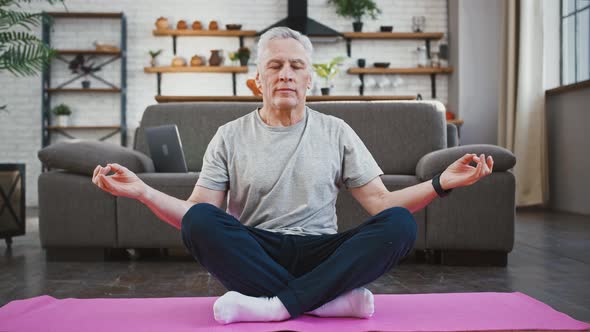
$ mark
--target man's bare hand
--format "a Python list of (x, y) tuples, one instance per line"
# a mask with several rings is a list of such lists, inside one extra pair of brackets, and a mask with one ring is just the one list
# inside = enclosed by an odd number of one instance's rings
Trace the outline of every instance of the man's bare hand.
[[(475, 154), (466, 154), (448, 167), (441, 175), (440, 180), (441, 186), (444, 190), (471, 185), (475, 183), (484, 177), (492, 173), (493, 165), (493, 159), (491, 155), (486, 158), (484, 154), (478, 156)], [(471, 161), (478, 163), (476, 167), (469, 165)]]
[[(98, 164), (93, 173), (92, 182), (105, 191), (117, 196), (130, 197), (128, 198), (139, 199), (147, 191), (147, 185), (142, 180), (138, 178), (136, 174), (129, 170), (125, 167), (115, 163), (108, 164), (104, 167)], [(108, 175), (111, 171), (115, 173), (111, 175)]]

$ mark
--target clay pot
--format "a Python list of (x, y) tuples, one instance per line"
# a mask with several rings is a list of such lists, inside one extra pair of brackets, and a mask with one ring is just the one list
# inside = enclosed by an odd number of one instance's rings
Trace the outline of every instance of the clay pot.
[(209, 59), (209, 65), (212, 66), (220, 66), (223, 60), (222, 56), (220, 54), (221, 50), (211, 50), (211, 55)]
[(202, 25), (200, 21), (197, 20), (192, 23), (192, 29), (195, 30), (202, 30)]
[(183, 58), (179, 56), (175, 56), (172, 60), (172, 64), (171, 62), (172, 67), (181, 67), (186, 65), (186, 60)]
[(192, 57), (190, 63), (191, 66), (202, 66), (204, 63), (204, 61), (202, 57), (198, 55), (196, 55)]
[(188, 28), (187, 24), (185, 20), (181, 20), (179, 21), (178, 21), (177, 25), (177, 29), (180, 30), (184, 30)]
[(157, 29), (162, 30), (168, 29), (169, 27), (168, 19), (164, 17), (159, 17), (161, 18), (158, 18), (155, 24)]
[(213, 20), (214, 21), (210, 21), (208, 29), (211, 30), (218, 30), (218, 25), (217, 21)]

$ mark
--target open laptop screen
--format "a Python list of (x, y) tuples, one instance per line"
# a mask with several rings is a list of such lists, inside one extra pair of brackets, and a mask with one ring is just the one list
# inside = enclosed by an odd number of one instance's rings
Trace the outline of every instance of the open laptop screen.
[(188, 172), (181, 141), (177, 126), (173, 124), (146, 128), (145, 131), (147, 142), (154, 165), (157, 172), (166, 172), (171, 173)]

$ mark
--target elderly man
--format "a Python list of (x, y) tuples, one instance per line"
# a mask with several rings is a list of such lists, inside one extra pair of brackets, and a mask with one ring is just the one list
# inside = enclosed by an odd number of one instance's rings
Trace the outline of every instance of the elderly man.
[[(117, 164), (96, 167), (92, 181), (102, 189), (115, 195), (137, 199), (146, 205), (162, 220), (181, 230), (184, 243), (196, 259), (230, 291), (215, 301), (213, 309), (216, 321), (224, 324), (241, 321), (277, 321), (296, 317), (304, 313), (325, 317), (369, 317), (374, 313), (373, 293), (362, 287), (385, 273), (412, 249), (416, 235), (416, 224), (411, 213), (423, 208), (437, 196), (445, 196), (453, 188), (470, 185), (492, 172), (493, 161), (491, 156), (467, 154), (429, 181), (390, 193), (381, 181), (382, 171), (355, 132), (341, 119), (317, 112), (305, 106), (306, 92), (312, 85), (311, 66), (312, 44), (306, 36), (284, 27), (277, 27), (263, 34), (258, 42), (258, 66), (256, 82), (263, 95), (263, 106), (242, 117), (221, 126), (211, 141), (204, 156), (202, 169), (192, 195), (185, 201), (164, 194), (148, 186), (129, 170)], [(337, 234), (335, 202), (340, 186), (345, 186), (372, 217), (353, 229)], [(220, 210), (229, 190), (227, 211)]]

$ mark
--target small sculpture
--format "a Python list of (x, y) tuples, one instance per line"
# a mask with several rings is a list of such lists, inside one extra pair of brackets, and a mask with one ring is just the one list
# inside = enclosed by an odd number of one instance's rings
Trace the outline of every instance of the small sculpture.
[(172, 60), (172, 67), (181, 67), (186, 66), (186, 61), (183, 57), (177, 56), (175, 56)]
[(192, 29), (195, 30), (202, 30), (202, 25), (200, 21), (199, 20), (195, 20), (192, 24)]
[(168, 19), (164, 17), (159, 17), (156, 22), (155, 24), (157, 29), (160, 30), (165, 30), (169, 28), (169, 26)]
[(209, 22), (209, 28), (207, 29), (212, 30), (218, 30), (218, 25), (217, 21), (213, 20)]
[(211, 50), (211, 55), (209, 59), (209, 65), (212, 66), (220, 66), (223, 60), (222, 55), (221, 57), (220, 52), (223, 50)]
[(204, 61), (202, 57), (198, 55), (194, 55), (191, 59), (190, 64), (192, 66), (202, 66), (204, 63)]
[(184, 30), (188, 28), (187, 23), (185, 20), (181, 20), (179, 21), (178, 21), (177, 25), (177, 29), (180, 30)]

